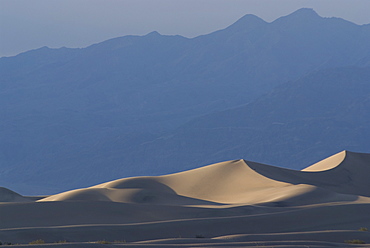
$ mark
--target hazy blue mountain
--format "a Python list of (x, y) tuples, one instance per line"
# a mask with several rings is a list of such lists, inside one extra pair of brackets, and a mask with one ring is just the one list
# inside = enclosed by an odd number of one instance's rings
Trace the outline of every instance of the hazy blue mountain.
[(140, 164), (154, 164), (159, 165), (158, 171), (170, 171), (172, 164), (176, 164), (183, 168), (191, 168), (195, 165), (204, 165), (219, 161), (246, 158), (250, 160), (290, 168), (301, 169), (328, 156), (344, 150), (370, 152), (370, 68), (345, 67), (321, 70), (280, 86), (272, 92), (261, 97), (252, 103), (236, 108), (207, 115), (197, 118), (174, 131), (152, 141), (137, 147), (133, 152), (144, 156)]
[[(177, 150), (164, 150), (146, 159), (158, 159), (167, 165), (143, 163), (135, 152), (156, 138), (172, 131), (196, 117), (236, 107), (251, 102), (289, 80), (295, 80), (315, 70), (343, 66), (365, 66), (370, 64), (370, 25), (357, 25), (338, 18), (322, 18), (311, 9), (302, 9), (269, 24), (254, 15), (247, 15), (225, 29), (209, 34), (190, 39), (179, 36), (167, 36), (154, 32), (141, 36), (126, 36), (113, 39), (81, 49), (51, 49), (46, 47), (26, 52), (14, 57), (0, 58), (0, 172), (0, 183), (26, 194), (39, 185), (48, 185), (51, 192), (65, 189), (63, 185), (67, 180), (72, 187), (78, 187), (104, 180), (143, 173), (147, 174), (160, 172), (160, 168), (167, 168), (168, 162), (183, 151)], [(204, 160), (193, 161), (207, 161), (205, 151), (199, 150)], [(183, 169), (172, 164), (172, 171)], [(70, 177), (71, 168), (78, 173)]]

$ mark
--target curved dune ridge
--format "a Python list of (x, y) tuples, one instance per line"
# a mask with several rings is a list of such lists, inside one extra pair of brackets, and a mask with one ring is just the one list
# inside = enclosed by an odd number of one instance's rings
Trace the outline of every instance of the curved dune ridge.
[(88, 188), (69, 191), (42, 199), (39, 201), (107, 201), (131, 203), (159, 204), (166, 205), (208, 205), (231, 204), (261, 204), (268, 203), (278, 205), (296, 205), (313, 204), (336, 201), (352, 201), (358, 199), (358, 196), (369, 196), (370, 181), (366, 175), (370, 175), (370, 155), (344, 151), (309, 167), (301, 171), (297, 171), (241, 160), (228, 161), (174, 174), (160, 176), (125, 178), (105, 183)]
[(291, 170), (283, 168), (279, 168), (267, 165), (263, 165), (251, 162), (249, 166), (258, 173), (273, 180), (295, 184), (305, 184), (312, 185), (330, 190), (337, 193), (364, 196), (370, 197), (370, 182), (369, 178), (370, 172), (370, 154), (362, 153), (356, 153), (347, 151), (343, 151), (326, 159), (308, 167), (300, 171)]
[(310, 166), (306, 168), (302, 169), (302, 171), (313, 172), (328, 171), (326, 170), (334, 169), (334, 168), (339, 166), (344, 160), (349, 152), (347, 151), (342, 151), (342, 152), (335, 154)]

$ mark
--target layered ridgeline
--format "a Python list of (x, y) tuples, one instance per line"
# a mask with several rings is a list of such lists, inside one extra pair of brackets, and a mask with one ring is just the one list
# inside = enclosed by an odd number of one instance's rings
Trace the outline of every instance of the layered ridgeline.
[[(153, 141), (135, 147), (130, 151), (138, 157), (141, 153), (138, 164), (156, 164), (160, 169), (165, 170), (173, 163), (185, 168), (191, 168), (191, 160), (195, 164), (202, 164), (213, 163), (224, 160), (247, 157), (254, 161), (278, 165), (284, 167), (300, 169), (325, 157), (325, 153), (334, 154), (344, 149), (362, 152), (370, 152), (370, 67), (360, 68), (352, 67), (321, 70), (307, 75), (298, 80), (284, 84), (253, 102), (239, 107), (206, 115), (195, 119)], [(161, 154), (156, 158), (155, 154)]]
[[(127, 246), (140, 244), (130, 242), (144, 241), (141, 247), (165, 244), (172, 247), (188, 244), (192, 247), (214, 243), (216, 247), (247, 246), (265, 245), (271, 247), (305, 247), (309, 246), (322, 247), (351, 247), (345, 240), (358, 240), (370, 244), (370, 234), (365, 227), (370, 227), (370, 219), (368, 215), (370, 208), (370, 181), (368, 177), (370, 173), (370, 154), (343, 151), (300, 171), (286, 169), (243, 160), (232, 160), (170, 175), (125, 178), (86, 188), (78, 189), (38, 199), (25, 199), (13, 192), (0, 189), (0, 237), (3, 241), (22, 244), (41, 239), (47, 242), (65, 241), (64, 247), (97, 247), (92, 244), (73, 244), (73, 242), (104, 241), (125, 241)], [(9, 201), (10, 194), (14, 196), (11, 203), (3, 203), (2, 199)]]
[[(340, 66), (368, 66), (370, 62), (370, 25), (359, 26), (338, 18), (322, 18), (311, 9), (301, 9), (289, 15), (268, 23), (253, 15), (247, 15), (225, 29), (209, 34), (190, 39), (179, 36), (165, 36), (154, 32), (144, 36), (126, 36), (110, 40), (82, 49), (50, 49), (45, 47), (12, 57), (0, 59), (0, 182), (24, 193), (48, 193), (63, 190), (65, 185), (76, 187), (130, 175), (167, 173), (195, 166), (237, 157), (250, 157), (259, 159), (267, 149), (251, 150), (239, 143), (239, 135), (229, 137), (229, 144), (235, 144), (231, 154), (224, 153), (223, 143), (211, 139), (206, 143), (212, 146), (196, 146), (195, 157), (187, 152), (199, 140), (192, 140), (191, 135), (182, 141), (186, 147), (161, 143), (174, 135), (175, 129), (196, 117), (249, 103), (276, 87), (290, 80), (294, 81), (314, 70)], [(264, 157), (271, 157), (274, 163), (294, 167), (291, 161), (287, 161), (283, 150), (280, 157), (274, 155), (276, 150)], [(309, 157), (316, 159), (335, 150), (331, 148)], [(296, 133), (288, 133), (285, 140), (304, 139)], [(309, 148), (297, 146), (297, 155)], [(195, 138), (207, 140), (208, 136), (202, 133)], [(174, 158), (182, 160), (180, 164), (173, 163)], [(47, 191), (41, 192), (36, 188), (44, 189), (48, 186)], [(253, 141), (268, 142), (259, 138)], [(287, 150), (291, 149), (290, 144), (286, 144)]]

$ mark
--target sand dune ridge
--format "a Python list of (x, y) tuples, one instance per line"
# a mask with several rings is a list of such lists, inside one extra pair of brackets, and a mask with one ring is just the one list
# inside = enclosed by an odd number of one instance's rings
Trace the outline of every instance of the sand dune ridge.
[[(356, 153), (344, 151), (299, 171), (290, 170), (240, 159), (218, 163), (191, 170), (167, 175), (125, 178), (112, 181), (86, 188), (72, 190), (40, 199), (22, 196), (8, 189), (0, 188), (0, 239), (5, 241), (25, 243), (41, 238), (48, 242), (67, 240), (73, 243), (64, 246), (96, 247), (87, 243), (76, 244), (72, 242), (84, 242), (94, 240), (128, 240), (127, 246), (138, 245), (145, 247), (156, 244), (160, 247), (166, 244), (170, 247), (182, 246), (186, 247), (211, 246), (214, 242), (218, 247), (243, 246), (253, 247), (253, 242), (278, 247), (304, 247), (301, 245), (319, 245), (316, 247), (350, 247), (344, 243), (344, 239), (360, 239), (370, 244), (370, 236), (367, 231), (358, 231), (362, 227), (370, 227), (369, 211), (370, 207), (370, 154)], [(125, 245), (112, 243), (112, 247)], [(207, 237), (200, 241), (195, 237)]]
[(87, 201), (111, 201), (133, 203), (142, 203), (179, 205), (210, 204), (255, 204), (273, 201), (279, 199), (288, 199), (294, 206), (302, 200), (306, 205), (309, 201), (301, 199), (308, 199), (312, 202), (324, 202), (328, 199), (341, 201), (354, 200), (358, 196), (369, 196), (370, 181), (366, 175), (370, 170), (370, 155), (343, 151), (309, 167), (301, 171), (291, 170), (244, 160), (236, 160), (223, 162), (183, 172), (161, 176), (125, 178), (101, 184), (88, 188), (70, 191), (48, 197), (39, 201)]

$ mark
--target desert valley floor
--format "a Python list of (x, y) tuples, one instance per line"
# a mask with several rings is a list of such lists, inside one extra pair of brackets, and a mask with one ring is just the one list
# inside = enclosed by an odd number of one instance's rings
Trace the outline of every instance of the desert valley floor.
[[(79, 189), (45, 197), (30, 197), (22, 196), (6, 188), (0, 188), (0, 240), (5, 248), (8, 242), (13, 243), (12, 247), (183, 247), (366, 247), (370, 240), (370, 202), (370, 154), (365, 154), (343, 151), (311, 166), (301, 171), (297, 171), (241, 160), (223, 162), (184, 172), (161, 176), (126, 178), (105, 183), (87, 188)], [(46, 244), (29, 245), (34, 240), (43, 240)]]

